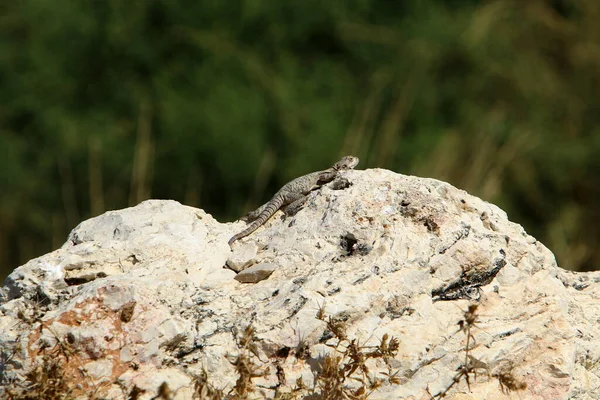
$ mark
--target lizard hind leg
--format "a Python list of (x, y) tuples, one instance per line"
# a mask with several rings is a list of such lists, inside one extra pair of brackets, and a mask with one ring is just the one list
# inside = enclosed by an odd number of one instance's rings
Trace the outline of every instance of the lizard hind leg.
[(308, 194), (307, 196), (303, 196), (294, 201), (285, 207), (283, 211), (284, 211), (285, 215), (288, 217), (295, 215), (296, 213), (302, 209), (308, 199)]

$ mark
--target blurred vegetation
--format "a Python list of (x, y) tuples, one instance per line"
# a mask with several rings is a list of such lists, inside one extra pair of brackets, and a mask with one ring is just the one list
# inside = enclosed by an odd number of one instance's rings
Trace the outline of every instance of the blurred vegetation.
[(205, 209), (221, 220), (232, 220), (265, 199), (290, 178), (327, 166), (344, 153), (359, 155), (362, 168), (377, 167), (445, 180), (502, 207), (516, 221), (555, 252), (560, 266), (581, 271), (600, 267), (600, 27), (600, 4), (597, 0), (397, 1), (346, 0), (273, 2), (264, 0), (229, 1), (121, 0), (83, 1), (2, 1), (0, 12), (0, 278), (25, 261), (61, 246), (68, 232), (82, 220), (150, 198), (168, 198)]

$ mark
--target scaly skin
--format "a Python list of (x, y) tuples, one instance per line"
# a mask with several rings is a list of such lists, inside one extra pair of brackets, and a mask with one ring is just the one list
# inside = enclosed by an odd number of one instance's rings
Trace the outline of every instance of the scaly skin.
[(296, 178), (285, 185), (273, 196), (271, 200), (254, 211), (248, 214), (248, 219), (254, 219), (254, 221), (242, 231), (233, 236), (228, 242), (230, 246), (237, 240), (249, 235), (261, 226), (276, 213), (278, 209), (287, 208), (298, 209), (307, 199), (307, 195), (312, 191), (335, 179), (340, 171), (353, 169), (358, 163), (359, 159), (353, 156), (345, 156), (330, 168), (326, 170), (315, 172)]

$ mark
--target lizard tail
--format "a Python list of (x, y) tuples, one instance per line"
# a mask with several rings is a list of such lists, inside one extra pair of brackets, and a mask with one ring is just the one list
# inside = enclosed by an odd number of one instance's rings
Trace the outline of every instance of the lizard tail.
[(278, 199), (268, 203), (258, 216), (247, 228), (231, 237), (228, 242), (230, 247), (235, 241), (247, 236), (256, 230), (268, 220), (276, 211), (280, 209), (283, 204), (283, 199)]

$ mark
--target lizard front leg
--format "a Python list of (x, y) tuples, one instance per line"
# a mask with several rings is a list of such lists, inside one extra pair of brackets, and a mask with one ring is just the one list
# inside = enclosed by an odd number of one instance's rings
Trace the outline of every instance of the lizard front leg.
[(319, 187), (334, 180), (338, 174), (338, 171), (332, 170), (331, 171), (327, 170), (329, 171), (324, 171), (318, 175), (317, 184), (316, 182), (316, 187)]
[(321, 188), (324, 185), (335, 180), (338, 176), (338, 171), (328, 171), (330, 170), (321, 172), (317, 177), (317, 180), (309, 192), (304, 195), (300, 195), (289, 204), (283, 210), (286, 216), (292, 216), (296, 214), (304, 205), (308, 199), (308, 196), (314, 191)]

